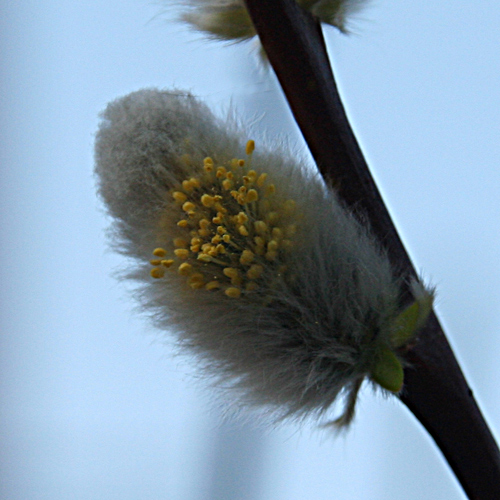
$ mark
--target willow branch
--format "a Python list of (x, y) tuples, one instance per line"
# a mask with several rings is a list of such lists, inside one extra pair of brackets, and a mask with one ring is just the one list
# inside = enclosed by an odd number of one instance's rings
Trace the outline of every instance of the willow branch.
[[(360, 217), (369, 222), (374, 233), (387, 251), (393, 267), (407, 277), (416, 276), (415, 270), (398, 234), (366, 163), (349, 123), (338, 92), (318, 22), (298, 6), (295, 0), (245, 0), (259, 37), (281, 85), (298, 125), (325, 180), (335, 186), (340, 196)], [(476, 500), (496, 500), (500, 498), (500, 452), (478, 407), (436, 316), (432, 314), (418, 341), (407, 356), (413, 366), (405, 372), (405, 387), (399, 399), (407, 406), (435, 440), (469, 498)]]

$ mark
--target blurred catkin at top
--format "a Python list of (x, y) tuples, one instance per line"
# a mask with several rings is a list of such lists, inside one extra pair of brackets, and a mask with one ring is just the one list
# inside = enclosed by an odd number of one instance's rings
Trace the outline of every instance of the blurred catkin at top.
[[(181, 14), (181, 19), (195, 29), (216, 40), (233, 41), (241, 41), (249, 39), (255, 36), (256, 32), (253, 25), (243, 0), (187, 0), (188, 8)], [(344, 33), (348, 33), (348, 22), (351, 16), (360, 11), (368, 0), (296, 0), (300, 6), (315, 16), (322, 22), (333, 26)]]

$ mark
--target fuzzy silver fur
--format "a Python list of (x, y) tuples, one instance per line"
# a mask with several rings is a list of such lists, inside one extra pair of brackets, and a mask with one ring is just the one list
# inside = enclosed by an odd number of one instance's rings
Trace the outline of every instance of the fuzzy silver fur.
[(377, 354), (381, 347), (390, 347), (390, 325), (398, 313), (401, 281), (393, 275), (388, 259), (370, 234), (339, 201), (335, 193), (326, 188), (320, 176), (277, 147), (265, 148), (258, 144), (252, 158), (252, 169), (268, 173), (277, 187), (276, 196), (296, 200), (297, 226), (294, 250), (282, 259), (293, 272), (293, 279), (280, 278), (269, 266), (272, 282), (236, 299), (217, 292), (191, 289), (176, 272), (157, 280), (151, 278), (149, 261), (153, 249), (161, 245), (166, 248), (176, 226), (171, 193), (182, 180), (197, 174), (180, 159), (187, 152), (195, 164), (203, 164), (204, 157), (211, 156), (216, 164), (224, 165), (233, 158), (244, 158), (247, 135), (229, 122), (216, 118), (206, 106), (186, 92), (149, 89), (136, 92), (111, 102), (102, 114), (95, 147), (96, 172), (99, 193), (113, 219), (113, 243), (117, 250), (134, 259), (136, 266), (129, 276), (141, 283), (141, 303), (150, 312), (156, 326), (176, 334), (181, 346), (196, 354), (209, 374), (225, 387), (236, 391), (244, 403), (270, 411), (277, 418), (323, 414), (342, 393), (347, 399), (345, 411), (337, 423), (346, 425), (352, 418), (357, 393), (363, 380), (370, 375)]

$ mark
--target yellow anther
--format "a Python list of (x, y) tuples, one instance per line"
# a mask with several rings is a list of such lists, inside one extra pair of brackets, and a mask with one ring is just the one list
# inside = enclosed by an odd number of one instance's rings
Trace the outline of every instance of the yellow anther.
[(173, 259), (168, 259), (164, 260), (161, 260), (161, 265), (167, 268), (171, 267), (173, 265), (174, 261)]
[(246, 146), (246, 153), (247, 155), (251, 155), (255, 149), (255, 144), (254, 140), (248, 140)]
[(255, 256), (253, 252), (250, 250), (243, 250), (243, 251), (240, 257), (240, 263), (243, 265), (248, 265), (253, 261)]
[(254, 280), (259, 278), (263, 272), (264, 270), (263, 266), (255, 264), (252, 264), (248, 270), (246, 274), (249, 279)]
[(197, 237), (193, 237), (191, 241), (191, 243), (190, 250), (195, 253), (199, 252), (200, 250), (201, 244), (203, 240)]
[(218, 178), (222, 178), (226, 176), (227, 170), (225, 169), (226, 168), (221, 166), (217, 168), (216, 173), (216, 177)]
[(231, 180), (235, 177), (234, 176), (233, 172), (229, 171), (226, 174), (226, 179)]
[(215, 210), (217, 210), (218, 214), (218, 216), (223, 216), (226, 212), (227, 214), (227, 209), (224, 207), (218, 202), (216, 202), (214, 206)]
[(165, 257), (167, 253), (165, 249), (161, 248), (157, 248), (153, 250), (152, 254), (158, 257)]
[(245, 287), (246, 291), (254, 291), (259, 288), (258, 284), (252, 281), (251, 281), (247, 283)]
[(258, 200), (259, 196), (258, 197), (258, 192), (254, 189), (250, 189), (247, 194), (246, 197), (246, 203), (250, 203)]
[(246, 195), (242, 194), (239, 194), (236, 199), (239, 204), (241, 205), (245, 205), (246, 203)]
[(223, 274), (231, 279), (231, 284), (238, 286), (241, 285), (242, 279), (240, 275), (238, 270), (235, 268), (228, 267), (223, 269)]
[(189, 213), (194, 212), (194, 211), (196, 207), (192, 202), (187, 201), (182, 205), (182, 209), (186, 212)]
[(187, 276), (192, 272), (192, 267), (190, 264), (186, 263), (181, 263), (178, 269), (178, 272), (180, 275)]
[(268, 261), (272, 261), (276, 260), (276, 259), (278, 255), (277, 251), (267, 251), (265, 255), (265, 257)]
[(238, 189), (238, 193), (241, 194), (246, 194), (247, 190), (246, 186), (242, 186)]
[(205, 284), (203, 281), (197, 281), (193, 282), (190, 282), (189, 285), (192, 289), (200, 289), (204, 288)]
[(177, 226), (183, 228), (187, 227), (189, 224), (189, 222), (187, 220), (183, 219), (177, 222)]
[(210, 291), (211, 290), (217, 289), (221, 286), (219, 282), (214, 280), (209, 282), (205, 285), (205, 289)]
[(223, 222), (222, 217), (216, 216), (218, 217), (214, 217), (212, 220), (213, 223), (218, 225), (223, 223), (221, 222)]
[(222, 239), (220, 235), (218, 234), (214, 236), (211, 240), (212, 243), (214, 244), (218, 244), (220, 243)]
[(224, 234), (222, 237), (222, 238), (225, 243), (229, 243), (231, 239), (230, 235), (228, 234)]
[(217, 227), (217, 233), (221, 235), (222, 235), (227, 232), (226, 228), (225, 227), (220, 225), (220, 226)]
[(215, 202), (214, 197), (211, 196), (207, 194), (203, 194), (200, 200), (202, 204), (206, 207), (211, 207), (213, 206)]
[(267, 224), (263, 221), (259, 220), (260, 221), (255, 221), (254, 224), (255, 232), (260, 235), (265, 235), (268, 229), (268, 228)]
[(229, 190), (233, 187), (233, 183), (232, 180), (228, 179), (225, 179), (222, 183), (222, 185), (225, 190)]
[(196, 188), (200, 188), (201, 186), (201, 185), (200, 181), (196, 178), (190, 178), (189, 181), (192, 185), (192, 186)]
[(278, 243), (276, 240), (272, 240), (268, 242), (267, 247), (268, 251), (276, 252), (278, 249), (279, 244)]
[(242, 224), (243, 224), (248, 221), (248, 216), (243, 212), (239, 212), (236, 218), (237, 223)]
[(244, 236), (248, 236), (249, 234), (248, 230), (247, 229), (244, 225), (239, 225), (238, 227), (238, 231), (240, 235)]
[(152, 259), (151, 261), (150, 259), (150, 264), (154, 266), (158, 266), (161, 265), (161, 259)]
[(209, 252), (207, 252), (210, 256), (215, 257), (217, 256), (219, 252), (218, 253), (217, 246), (212, 246), (212, 248), (207, 251)]
[(187, 195), (179, 191), (175, 191), (172, 196), (173, 196), (174, 200), (180, 203), (184, 203), (187, 199), (188, 198)]
[(267, 195), (271, 195), (274, 194), (276, 189), (274, 184), (269, 184), (266, 188), (266, 193)]
[(286, 213), (288, 214), (292, 213), (295, 209), (296, 203), (294, 200), (290, 199), (283, 204), (283, 208)]
[(163, 277), (165, 273), (165, 270), (162, 268), (155, 267), (151, 269), (150, 272), (151, 277), (158, 279), (159, 278)]
[(257, 178), (257, 172), (255, 170), (252, 170), (248, 171), (247, 175), (249, 178), (251, 182), (255, 182), (255, 181)]
[(184, 260), (188, 259), (190, 253), (188, 249), (178, 249), (174, 250), (174, 253), (179, 259)]
[(234, 190), (233, 190), (231, 191), (230, 192), (231, 196), (236, 199), (237, 199), (238, 195), (239, 195), (238, 191)]
[(206, 219), (201, 219), (199, 222), (199, 224), (200, 228), (205, 229), (207, 229), (210, 225), (210, 221)]
[(206, 237), (210, 235), (210, 231), (207, 229), (200, 229), (197, 234), (198, 234), (203, 237)]
[(219, 254), (223, 254), (226, 253), (226, 249), (225, 249), (224, 245), (223, 245), (219, 243), (216, 247), (216, 249)]
[(197, 257), (197, 259), (203, 262), (210, 262), (212, 261), (212, 257), (209, 255), (205, 253), (199, 253)]
[(243, 167), (245, 164), (245, 160), (241, 159), (239, 159), (237, 163), (239, 167)]
[(266, 216), (266, 220), (268, 223), (273, 225), (277, 223), (279, 219), (279, 214), (278, 212), (270, 211)]
[(203, 274), (199, 273), (195, 273), (191, 275), (189, 279), (189, 282), (199, 281), (203, 281), (204, 279), (204, 278)]
[(203, 275), (200, 273), (195, 273), (190, 276), (188, 280), (188, 284), (194, 289), (199, 289), (203, 288), (205, 284)]
[(278, 241), (282, 239), (283, 237), (283, 231), (278, 227), (274, 227), (272, 230), (272, 234), (271, 232), (273, 239), (274, 239)]
[(265, 181), (267, 177), (267, 175), (266, 173), (262, 173), (258, 178), (256, 183), (258, 187), (262, 187), (263, 186)]
[(213, 166), (214, 164), (213, 159), (210, 157), (206, 157), (205, 159), (204, 157), (203, 163), (204, 161), (204, 165), (211, 165)]
[(230, 287), (225, 290), (225, 294), (229, 297), (232, 298), (240, 298), (241, 294), (241, 290), (239, 288), (231, 287)]
[(239, 276), (239, 271), (235, 268), (231, 267), (227, 267), (223, 269), (223, 274), (228, 277), (232, 279), (240, 277)]
[(265, 245), (265, 240), (261, 237), (259, 236), (255, 236), (254, 239), (255, 244), (259, 247), (264, 247)]
[(184, 190), (184, 191), (189, 193), (193, 191), (195, 187), (193, 183), (192, 184), (190, 180), (185, 180), (182, 182), (182, 186)]
[(187, 242), (184, 238), (178, 237), (173, 240), (174, 246), (180, 248), (187, 248), (188, 244), (188, 240)]
[(207, 173), (211, 173), (212, 172), (214, 167), (213, 164), (204, 164), (203, 169), (204, 167), (204, 169)]

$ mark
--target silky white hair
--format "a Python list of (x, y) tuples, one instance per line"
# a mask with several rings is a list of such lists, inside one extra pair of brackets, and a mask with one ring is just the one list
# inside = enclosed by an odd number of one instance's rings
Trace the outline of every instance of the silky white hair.
[[(263, 208), (248, 211), (250, 235), (245, 239), (230, 222), (225, 223), (228, 234), (240, 246), (247, 245), (262, 274), (245, 289), (240, 276), (250, 275), (249, 264), (233, 259), (235, 272), (219, 272), (206, 255), (196, 258), (185, 248), (178, 249), (172, 242), (178, 234), (182, 217), (187, 210), (185, 198), (199, 211), (207, 210), (203, 193), (215, 193), (215, 179), (211, 173), (203, 172), (203, 165), (228, 166), (235, 159), (244, 158), (247, 135), (233, 122), (216, 118), (206, 106), (187, 92), (145, 89), (111, 102), (102, 114), (95, 146), (95, 168), (99, 193), (113, 219), (112, 238), (115, 249), (137, 262), (127, 275), (140, 283), (141, 304), (150, 314), (156, 326), (176, 335), (181, 347), (195, 353), (209, 375), (237, 394), (244, 403), (273, 413), (276, 418), (297, 417), (324, 413), (342, 392), (347, 397), (346, 410), (336, 423), (347, 424), (352, 419), (357, 393), (363, 381), (372, 374), (381, 349), (396, 351), (391, 340), (392, 326), (400, 311), (401, 278), (395, 276), (386, 255), (369, 231), (342, 204), (333, 190), (326, 187), (319, 174), (276, 146), (257, 146), (250, 158), (252, 170), (244, 170), (247, 178), (254, 172), (268, 174), (259, 194), (271, 181), (275, 192)], [(252, 217), (269, 221), (281, 217), (284, 221), (276, 232), (268, 222), (265, 230), (277, 237), (268, 236), (267, 249), (271, 248), (271, 238), (284, 247), (286, 242), (291, 249), (260, 255), (256, 246), (257, 222)], [(191, 255), (177, 271), (162, 269), (154, 279), (149, 261), (153, 251), (156, 255), (175, 252), (183, 257)], [(217, 286), (204, 285), (208, 271), (217, 273)], [(289, 240), (279, 240), (286, 227), (295, 229)], [(277, 213), (277, 209), (294, 206), (293, 213)], [(187, 265), (193, 274), (186, 278), (182, 271)], [(185, 202), (181, 207), (173, 197)]]

